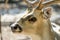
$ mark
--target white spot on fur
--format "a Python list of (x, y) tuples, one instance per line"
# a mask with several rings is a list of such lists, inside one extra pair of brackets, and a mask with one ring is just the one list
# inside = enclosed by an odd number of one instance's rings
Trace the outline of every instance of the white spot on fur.
[(26, 15), (22, 18), (25, 18), (30, 15), (32, 15), (35, 9), (34, 7), (32, 11), (32, 12), (25, 14)]
[(32, 40), (31, 36), (27, 35), (20, 34), (22, 35), (19, 36), (15, 35), (16, 38), (17, 36), (16, 40)]
[(52, 27), (55, 33), (56, 32), (59, 36), (60, 34), (60, 30), (59, 32), (60, 26), (54, 23), (50, 23), (55, 26), (57, 27), (53, 27), (52, 25)]
[(33, 4), (38, 1), (36, 0), (33, 1), (25, 0), (32, 4)]

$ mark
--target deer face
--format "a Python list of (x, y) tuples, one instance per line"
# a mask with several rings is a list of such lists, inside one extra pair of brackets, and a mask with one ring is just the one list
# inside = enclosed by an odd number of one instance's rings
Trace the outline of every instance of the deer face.
[[(32, 40), (40, 40), (39, 38), (41, 38), (41, 40), (49, 40), (54, 40), (54, 36), (52, 32), (51, 31), (51, 26), (49, 18), (50, 18), (50, 8), (46, 8), (48, 9), (42, 11), (42, 7), (41, 9), (39, 8), (43, 6), (41, 4), (43, 3), (39, 4), (41, 3), (35, 3), (40, 5), (42, 6), (38, 6), (36, 5), (34, 6), (34, 3), (33, 6), (31, 3), (27, 2), (29, 5), (30, 3), (30, 7), (29, 8), (31, 7), (32, 10), (31, 11), (29, 11), (30, 9), (28, 10), (29, 12), (20, 19), (18, 21), (11, 25), (11, 28), (13, 32), (22, 32), (23, 34), (32, 36)], [(34, 11), (33, 8), (34, 10), (35, 6), (37, 6), (37, 7)], [(32, 13), (30, 12), (33, 11)], [(41, 0), (41, 1), (42, 1), (43, 0)], [(44, 3), (44, 5), (45, 5), (45, 4)], [(33, 37), (33, 35), (34, 35), (34, 36)], [(47, 37), (48, 37), (48, 38), (47, 39)], [(35, 39), (36, 38), (38, 39)]]
[[(27, 4), (28, 5), (28, 9), (29, 13), (28, 14), (24, 15), (20, 20), (19, 18), (19, 21), (11, 25), (12, 30), (14, 30), (15, 31), (18, 27), (21, 31), (27, 29), (27, 28), (31, 28), (28, 30), (33, 29), (33, 26), (36, 21), (37, 23), (37, 18), (35, 14), (36, 13), (30, 13), (30, 12), (34, 10), (33, 8), (37, 7), (40, 1), (41, 0), (25, 0), (25, 1)], [(36, 5), (35, 6), (35, 4), (36, 4)]]
[[(37, 29), (41, 28), (39, 29), (43, 28), (43, 24), (44, 26), (46, 22), (47, 26), (48, 26), (48, 21), (49, 17), (48, 16), (50, 15), (48, 11), (47, 10), (46, 15), (43, 11), (39, 10), (34, 10), (34, 13), (29, 13), (25, 15), (20, 19), (18, 19), (20, 20), (15, 23), (11, 25), (12, 31), (16, 31), (23, 32), (23, 31), (26, 32), (30, 33), (28, 32), (33, 33), (35, 33)], [(19, 29), (19, 30), (18, 31), (18, 29)]]

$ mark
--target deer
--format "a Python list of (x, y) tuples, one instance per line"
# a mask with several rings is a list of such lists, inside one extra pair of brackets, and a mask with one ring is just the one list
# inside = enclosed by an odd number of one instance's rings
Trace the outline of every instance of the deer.
[(55, 3), (60, 2), (59, 0), (55, 0), (44, 4), (43, 3), (44, 0), (22, 0), (27, 3), (28, 7), (27, 11), (28, 11), (24, 16), (19, 19), (14, 23), (10, 25), (12, 32), (17, 33), (24, 35), (25, 35), (26, 39), (24, 40), (55, 40), (55, 36), (53, 31), (52, 33), (52, 28), (50, 20), (51, 14), (51, 8), (48, 8), (44, 10), (42, 9), (45, 7)]

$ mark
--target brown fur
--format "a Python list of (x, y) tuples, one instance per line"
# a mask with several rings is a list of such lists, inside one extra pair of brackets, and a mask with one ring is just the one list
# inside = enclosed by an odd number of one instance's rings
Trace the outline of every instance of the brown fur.
[[(39, 5), (34, 11), (33, 16), (35, 16), (37, 20), (36, 22), (30, 22), (27, 20), (22, 23), (22, 19), (18, 21), (18, 24), (21, 25), (23, 30), (20, 34), (23, 34), (31, 36), (32, 40), (55, 40), (54, 34), (51, 30), (51, 24), (49, 18), (51, 17), (44, 18), (45, 16), (44, 11), (42, 11), (43, 6), (44, 5), (40, 4)], [(25, 19), (24, 16), (21, 18)], [(47, 15), (50, 16), (50, 13)], [(34, 5), (32, 8), (33, 10)], [(35, 6), (36, 6), (36, 5), (35, 4)], [(29, 13), (28, 12), (28, 14), (29, 14)], [(25, 14), (25, 16), (26, 16), (26, 15)]]
[(20, 33), (22, 34), (29, 35), (32, 37), (32, 40), (38, 40), (36, 39), (41, 40), (54, 40), (54, 35), (51, 31), (51, 27), (50, 20), (48, 19), (44, 19), (43, 15), (45, 14), (40, 10), (35, 10), (33, 14), (34, 14), (34, 15), (37, 19), (38, 20), (34, 23), (30, 23), (28, 20), (26, 21), (22, 24), (21, 21), (21, 19), (18, 23), (24, 27), (22, 29), (24, 30)]

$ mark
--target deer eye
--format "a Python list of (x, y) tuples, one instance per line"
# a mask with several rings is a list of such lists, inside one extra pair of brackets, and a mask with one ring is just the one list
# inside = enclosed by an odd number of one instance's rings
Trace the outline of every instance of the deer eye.
[(27, 21), (34, 22), (37, 20), (35, 17), (34, 17), (31, 18)]

